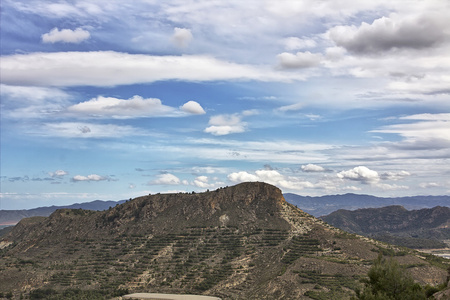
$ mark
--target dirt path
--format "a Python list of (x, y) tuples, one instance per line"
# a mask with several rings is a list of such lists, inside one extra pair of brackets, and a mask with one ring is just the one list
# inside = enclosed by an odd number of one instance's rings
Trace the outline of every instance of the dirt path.
[(151, 300), (221, 300), (220, 298), (216, 297), (207, 296), (193, 295), (180, 295), (170, 294), (148, 293), (133, 293), (135, 294), (131, 294), (123, 296), (122, 295), (122, 299), (137, 299), (142, 300), (140, 299)]

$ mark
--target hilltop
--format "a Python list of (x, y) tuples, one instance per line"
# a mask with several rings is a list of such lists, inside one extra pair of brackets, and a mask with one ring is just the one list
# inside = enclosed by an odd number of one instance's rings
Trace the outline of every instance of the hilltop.
[(351, 234), (331, 226), (286, 202), (280, 190), (268, 184), (252, 182), (203, 193), (156, 194), (140, 197), (104, 211), (96, 211), (61, 209), (49, 216), (24, 219), (1, 241), (2, 255), (0, 262), (0, 293), (13, 293), (18, 300), (21, 295), (31, 294), (46, 295), (48, 299), (62, 295), (66, 299), (76, 299), (85, 294), (108, 298), (128, 292), (143, 292), (179, 294), (203, 294), (228, 299), (348, 299), (360, 285), (358, 280), (364, 277), (379, 252), (395, 257), (421, 283), (434, 285), (445, 281), (447, 264), (444, 259), (406, 249), (398, 248), (364, 237)]

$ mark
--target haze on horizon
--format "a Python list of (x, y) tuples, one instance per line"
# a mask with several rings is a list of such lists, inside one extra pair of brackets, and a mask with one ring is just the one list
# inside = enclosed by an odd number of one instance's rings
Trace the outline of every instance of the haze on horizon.
[(357, 193), (379, 196), (449, 195), (450, 180), (450, 1), (413, 1), (255, 1), (167, 1), (3, 0), (1, 4), (1, 209), (20, 209), (100, 200), (121, 200), (156, 192), (203, 191), (246, 181), (262, 181), (278, 186), (282, 191), (305, 195)]

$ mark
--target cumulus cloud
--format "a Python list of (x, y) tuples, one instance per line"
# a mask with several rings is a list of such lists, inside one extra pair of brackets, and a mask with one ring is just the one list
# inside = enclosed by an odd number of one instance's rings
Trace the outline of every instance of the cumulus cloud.
[(193, 36), (190, 29), (176, 27), (175, 29), (174, 27), (174, 33), (172, 37), (172, 39), (175, 45), (180, 48), (184, 48), (188, 46), (191, 41), (193, 40)]
[(169, 173), (164, 173), (166, 174), (162, 174), (158, 175), (156, 180), (150, 182), (149, 184), (152, 185), (177, 185), (182, 183), (182, 182), (178, 177), (174, 175)]
[(74, 30), (68, 29), (64, 29), (60, 30), (57, 28), (53, 28), (50, 32), (42, 35), (42, 42), (47, 43), (55, 43), (59, 42), (68, 43), (79, 43), (90, 38), (90, 33), (82, 28), (78, 28)]
[(309, 68), (318, 66), (323, 58), (322, 54), (318, 53), (312, 53), (308, 51), (306, 52), (298, 52), (295, 54), (285, 52), (278, 55), (277, 56), (280, 67), (286, 69), (296, 69)]
[(357, 181), (368, 184), (372, 183), (376, 183), (381, 179), (377, 171), (371, 170), (368, 168), (364, 166), (359, 166), (352, 169), (344, 171), (339, 172), (337, 175), (338, 178), (343, 179), (347, 179)]
[(388, 51), (395, 49), (422, 49), (431, 47), (446, 40), (449, 36), (449, 31), (448, 16), (444, 13), (429, 13), (411, 16), (404, 16), (396, 14), (392, 14), (388, 17), (384, 17), (377, 19), (371, 24), (363, 22), (359, 27), (353, 26), (336, 26), (329, 30), (328, 35), (335, 43), (351, 52), (359, 54), (370, 54)]
[(213, 134), (217, 136), (226, 135), (234, 133), (241, 133), (246, 131), (247, 123), (243, 122), (241, 114), (235, 114), (229, 115), (223, 114), (225, 115), (220, 115), (212, 116), (209, 121), (210, 126), (205, 129), (204, 132)]
[(313, 164), (308, 164), (306, 165), (302, 165), (301, 168), (303, 172), (324, 172), (325, 170), (326, 169), (321, 166)]
[(69, 107), (67, 111), (88, 116), (103, 118), (124, 118), (122, 119), (141, 117), (168, 116), (176, 113), (174, 108), (162, 104), (160, 99), (151, 98), (145, 99), (140, 96), (136, 95), (131, 98), (126, 100), (112, 97), (106, 97), (100, 96), (77, 104)]
[(96, 174), (92, 174), (90, 175), (85, 176), (81, 175), (77, 175), (72, 178), (72, 181), (75, 182), (88, 181), (86, 182), (97, 181), (101, 181), (110, 180), (109, 177), (101, 176)]
[(227, 80), (287, 81), (305, 79), (305, 75), (275, 71), (269, 67), (244, 65), (216, 59), (206, 55), (160, 56), (155, 56), (139, 54), (132, 54), (109, 51), (98, 51), (96, 52), (58, 52), (21, 54), (2, 56), (2, 63), (0, 67), (3, 83), (12, 85), (57, 86), (110, 86), (153, 82), (167, 80), (204, 81)]
[(185, 112), (191, 114), (204, 114), (206, 113), (202, 107), (198, 102), (194, 101), (188, 101), (188, 102), (181, 106), (180, 109)]
[(209, 183), (209, 178), (206, 176), (199, 176), (197, 177), (196, 177), (192, 184), (193, 185), (200, 188), (211, 188), (217, 185), (216, 183)]
[(305, 188), (312, 188), (315, 186), (313, 184), (307, 181), (303, 181), (297, 178), (290, 177), (286, 177), (275, 170), (258, 170), (253, 174), (244, 171), (229, 173), (228, 178), (229, 180), (235, 183), (244, 182), (252, 182), (259, 181), (268, 183), (279, 187), (288, 189), (293, 190), (301, 190)]

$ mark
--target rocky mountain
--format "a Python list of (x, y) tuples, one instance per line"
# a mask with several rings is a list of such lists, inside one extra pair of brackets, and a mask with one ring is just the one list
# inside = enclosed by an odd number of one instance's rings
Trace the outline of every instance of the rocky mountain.
[(439, 206), (450, 207), (450, 196), (422, 196), (400, 197), (386, 198), (367, 195), (354, 194), (350, 193), (341, 195), (330, 195), (314, 197), (308, 196), (302, 196), (290, 193), (285, 193), (284, 196), (287, 202), (295, 205), (304, 211), (317, 217), (327, 215), (340, 209), (353, 210), (364, 208), (376, 208), (395, 205), (399, 205), (411, 210), (412, 209), (433, 208), (431, 207)]
[(16, 210), (0, 210), (0, 226), (9, 226), (17, 224), (21, 219), (26, 218), (37, 216), (48, 216), (56, 210), (65, 208), (70, 209), (81, 209), (101, 211), (125, 202), (125, 200), (119, 201), (107, 201), (95, 200), (95, 201), (83, 203), (78, 203), (70, 205), (64, 206), (57, 206), (41, 207), (32, 209)]
[[(284, 196), (287, 202), (295, 205), (304, 211), (317, 217), (329, 214), (339, 209), (345, 209), (354, 210), (360, 208), (382, 207), (392, 205), (402, 205), (409, 209), (430, 208), (436, 206), (443, 206), (450, 207), (450, 196), (419, 196), (395, 198), (383, 198), (367, 195), (350, 194), (340, 195), (329, 195), (317, 197), (305, 196), (301, 196), (296, 194), (286, 193)], [(36, 216), (48, 216), (58, 209), (68, 208), (69, 209), (81, 209), (101, 211), (125, 202), (125, 200), (117, 201), (108, 201), (94, 200), (96, 201), (75, 204), (66, 206), (60, 206), (40, 207), (31, 209), (19, 210), (0, 210), (0, 228), (17, 224), (21, 219)]]
[(140, 292), (212, 295), (224, 299), (349, 299), (361, 285), (359, 279), (365, 277), (373, 259), (381, 252), (398, 260), (418, 282), (435, 285), (445, 281), (447, 261), (431, 255), (394, 247), (368, 238), (351, 234), (331, 226), (286, 202), (280, 190), (268, 184), (252, 182), (203, 193), (158, 194), (140, 197), (104, 211), (97, 211), (61, 209), (46, 217), (23, 218), (0, 242), (0, 292), (16, 299), (26, 296), (36, 299), (109, 299), (127, 292)]
[(346, 231), (372, 237), (384, 241), (412, 248), (442, 248), (447, 246), (441, 241), (450, 240), (450, 208), (438, 206), (430, 209), (408, 210), (401, 206), (387, 206), (389, 207), (360, 209), (352, 211), (341, 209), (321, 218), (328, 223)]

